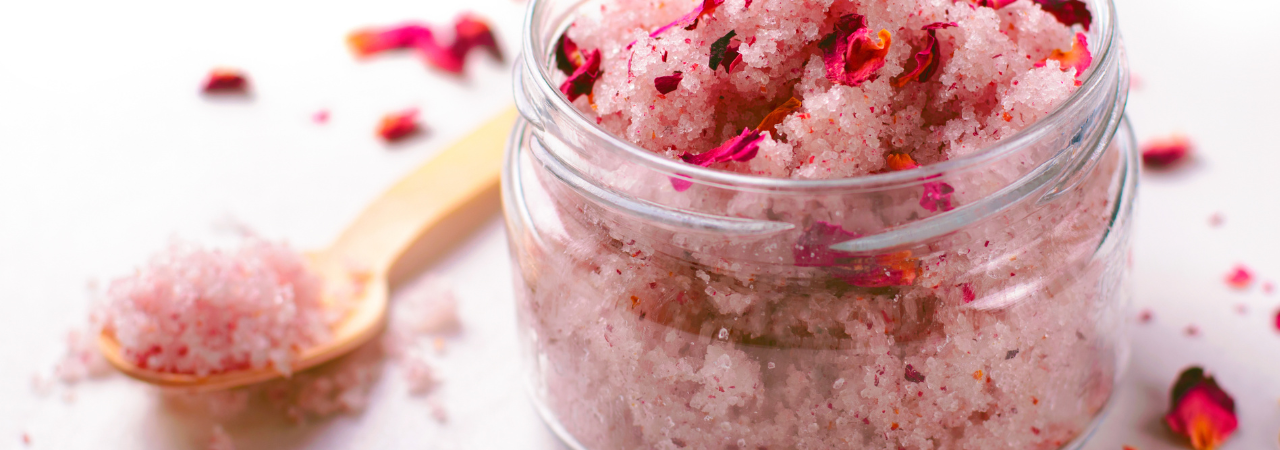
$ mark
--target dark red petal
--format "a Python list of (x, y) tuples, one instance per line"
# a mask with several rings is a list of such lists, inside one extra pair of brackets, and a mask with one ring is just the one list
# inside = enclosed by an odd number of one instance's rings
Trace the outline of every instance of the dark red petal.
[(1082, 25), (1085, 31), (1089, 31), (1092, 20), (1092, 16), (1085, 3), (1080, 0), (1034, 0), (1042, 9), (1051, 14), (1060, 22), (1068, 26), (1076, 24)]
[(925, 381), (925, 376), (915, 369), (912, 365), (908, 364), (905, 369), (905, 375), (904, 377), (906, 381), (914, 383), (919, 383)]
[(655, 86), (660, 94), (667, 94), (677, 89), (683, 77), (682, 72), (676, 70), (673, 75), (656, 77), (655, 80)]
[(733, 161), (743, 162), (751, 160), (756, 156), (760, 142), (764, 136), (758, 131), (745, 127), (741, 134), (730, 139), (713, 149), (699, 154), (684, 153), (681, 157), (682, 161), (704, 167), (708, 167), (714, 163)]
[(394, 142), (411, 136), (420, 132), (420, 127), (417, 121), (418, 110), (413, 108), (387, 114), (381, 119), (376, 133), (385, 141)]
[(584, 58), (575, 42), (569, 38), (567, 32), (557, 40), (555, 51), (555, 57), (557, 68), (563, 72), (566, 76), (571, 76), (584, 62)]
[(206, 93), (246, 93), (248, 86), (247, 78), (244, 73), (236, 69), (226, 68), (214, 68), (208, 75), (202, 86), (202, 91)]
[(355, 31), (348, 35), (347, 42), (352, 51), (358, 56), (368, 56), (388, 50), (410, 48), (415, 47), (420, 40), (434, 40), (431, 31), (421, 24), (410, 23), (398, 26), (386, 28), (368, 28)]
[(924, 192), (919, 202), (920, 206), (932, 212), (943, 211), (948, 211), (952, 209), (951, 198), (955, 188), (944, 182), (928, 182), (923, 185)]
[(939, 42), (936, 37), (936, 30), (958, 26), (953, 22), (936, 22), (921, 28), (926, 32), (926, 39), (922, 49), (915, 54), (913, 59), (914, 65), (907, 73), (894, 80), (893, 84), (897, 87), (901, 88), (911, 81), (926, 82), (934, 74), (941, 63), (942, 57)]
[(499, 61), (504, 60), (503, 55), (491, 27), (484, 20), (473, 14), (464, 14), (455, 21), (455, 40), (450, 49), (457, 59), (465, 59), (466, 55), (474, 48), (481, 48), (487, 51), (494, 58)]
[(598, 80), (601, 75), (600, 67), (601, 61), (601, 55), (599, 50), (595, 49), (586, 53), (584, 64), (576, 69), (572, 75), (561, 84), (560, 89), (570, 101), (576, 100), (579, 96), (590, 94), (594, 87), (594, 83)]
[(1196, 367), (1191, 367), (1182, 372), (1171, 390), (1170, 408), (1164, 419), (1170, 430), (1189, 439), (1194, 449), (1201, 450), (1212, 450), (1228, 439), (1238, 426), (1234, 402), (1230, 395), (1221, 389), (1212, 377), (1205, 376), (1203, 369)]
[(802, 106), (802, 102), (794, 97), (792, 97), (785, 102), (777, 107), (767, 115), (756, 128), (757, 131), (763, 132), (768, 131), (775, 140), (779, 138), (776, 126), (782, 122), (785, 118), (796, 111)]
[(879, 43), (873, 41), (870, 29), (866, 28), (865, 16), (850, 14), (840, 18), (837, 22), (834, 30), (819, 42), (819, 47), (823, 52), (823, 57), (827, 78), (834, 83), (856, 86), (876, 78), (876, 72), (885, 65), (884, 59), (891, 43), (891, 34), (886, 30), (882, 30), (878, 33)]
[(1142, 147), (1141, 153), (1144, 165), (1149, 168), (1160, 169), (1170, 167), (1184, 160), (1191, 153), (1192, 145), (1189, 139), (1180, 135), (1174, 135), (1166, 138), (1154, 139), (1145, 143)]

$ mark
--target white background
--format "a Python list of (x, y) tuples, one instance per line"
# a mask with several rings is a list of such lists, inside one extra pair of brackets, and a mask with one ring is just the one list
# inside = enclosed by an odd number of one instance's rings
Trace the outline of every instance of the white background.
[[(28, 433), (35, 449), (197, 449), (209, 431), (209, 421), (172, 410), (146, 388), (119, 376), (39, 397), (30, 386), (33, 375), (50, 371), (62, 350), (65, 331), (86, 321), (86, 282), (123, 275), (174, 236), (203, 239), (216, 221), (232, 216), (269, 236), (309, 249), (324, 246), (372, 197), (440, 148), (504, 108), (511, 100), (509, 77), (525, 3), (508, 0), (474, 0), (465, 5), (431, 1), (273, 2), (234, 0), (200, 4), (159, 1), (0, 2), (0, 306), (0, 448), (25, 448), (20, 435)], [(1264, 280), (1280, 282), (1279, 146), (1275, 141), (1280, 122), (1280, 54), (1274, 18), (1280, 16), (1280, 2), (1270, 1), (1117, 0), (1133, 73), (1142, 81), (1130, 99), (1129, 114), (1140, 138), (1182, 131), (1199, 144), (1195, 163), (1171, 174), (1143, 174), (1134, 239), (1135, 308), (1155, 311), (1153, 323), (1134, 327), (1134, 357), (1114, 410), (1087, 449), (1180, 449), (1159, 423), (1171, 381), (1186, 364), (1205, 364), (1235, 396), (1241, 412), (1240, 432), (1223, 450), (1276, 448), (1280, 422), (1280, 333), (1273, 324), (1280, 294), (1230, 290), (1222, 279), (1235, 263), (1246, 263)], [(456, 284), (466, 332), (450, 344), (440, 368), (449, 421), (438, 425), (422, 400), (407, 397), (397, 371), (385, 372), (365, 413), (298, 427), (258, 416), (225, 424), (240, 448), (548, 448), (550, 441), (517, 385), (510, 270), (503, 231), (497, 217), (435, 269)], [(354, 61), (342, 41), (351, 28), (415, 19), (444, 26), (463, 9), (478, 11), (492, 20), (509, 57), (502, 65), (475, 54), (464, 78), (441, 74), (406, 55)], [(254, 96), (248, 101), (215, 101), (197, 95), (200, 80), (215, 65), (239, 66), (250, 73)], [(382, 144), (371, 133), (380, 113), (411, 106), (421, 107), (428, 135), (395, 147)], [(332, 112), (329, 124), (313, 124), (310, 115), (323, 108)], [(1226, 218), (1221, 228), (1208, 225), (1214, 212)], [(1201, 331), (1195, 338), (1182, 331), (1194, 323)]]

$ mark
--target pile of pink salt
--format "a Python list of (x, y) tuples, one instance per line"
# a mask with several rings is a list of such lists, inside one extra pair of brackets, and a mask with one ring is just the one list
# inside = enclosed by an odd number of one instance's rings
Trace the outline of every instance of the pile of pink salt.
[(302, 256), (285, 245), (252, 238), (235, 250), (207, 249), (175, 242), (134, 273), (111, 282), (106, 291), (102, 327), (120, 343), (124, 357), (139, 367), (158, 371), (202, 375), (238, 370), (271, 367), (288, 375), (292, 370), (291, 364), (301, 351), (330, 338), (329, 319), (322, 303), (321, 280), (309, 271)]
[[(854, 177), (889, 170), (885, 157), (902, 153), (922, 165), (969, 155), (1045, 116), (1077, 89), (1081, 76), (1091, 62), (1084, 33), (1092, 23), (1087, 8), (1077, 0), (979, 0), (707, 0), (701, 1), (608, 0), (583, 9), (561, 42), (559, 67), (567, 75), (562, 91), (603, 128), (649, 150), (689, 161), (752, 128), (762, 133), (752, 138), (759, 152), (697, 164), (743, 173), (806, 179)], [(798, 100), (799, 107), (783, 107)], [(772, 111), (782, 113), (766, 121)]]

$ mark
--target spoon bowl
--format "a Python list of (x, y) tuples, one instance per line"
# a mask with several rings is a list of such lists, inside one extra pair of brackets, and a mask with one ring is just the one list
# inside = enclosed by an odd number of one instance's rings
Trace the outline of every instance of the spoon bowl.
[[(308, 254), (309, 268), (325, 282), (327, 292), (334, 292), (333, 286), (352, 286), (350, 298), (339, 299), (327, 294), (323, 299), (326, 308), (341, 312), (341, 318), (331, 325), (331, 338), (295, 354), (290, 367), (294, 373), (335, 359), (366, 343), (380, 333), (386, 321), (392, 270), (401, 271), (406, 259), (420, 261), (429, 256), (414, 250), (422, 248), (440, 250), (448, 246), (414, 244), (423, 239), (455, 240), (490, 217), (494, 208), (477, 208), (486, 198), (496, 196), (505, 144), (516, 117), (515, 108), (508, 108), (404, 177), (368, 206), (328, 248)], [(138, 366), (125, 356), (121, 345), (110, 330), (104, 330), (98, 340), (99, 350), (110, 364), (130, 377), (155, 385), (190, 392), (202, 392), (226, 389), (267, 381), (285, 375), (273, 367), (227, 371), (202, 376), (191, 374), (156, 371)]]

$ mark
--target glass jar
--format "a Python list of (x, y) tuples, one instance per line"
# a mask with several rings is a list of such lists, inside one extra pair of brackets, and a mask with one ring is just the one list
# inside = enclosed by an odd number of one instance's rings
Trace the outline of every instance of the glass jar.
[(759, 177), (696, 167), (641, 149), (598, 128), (560, 95), (549, 75), (554, 68), (552, 45), (569, 24), (581, 0), (533, 0), (526, 20), (522, 60), (517, 63), (515, 95), (523, 117), (512, 137), (503, 178), (504, 209), (514, 261), (519, 333), (534, 401), (547, 423), (569, 446), (577, 449), (692, 448), (1060, 449), (1080, 447), (1104, 411), (1128, 355), (1124, 330), (1129, 231), (1139, 163), (1123, 112), (1130, 82), (1110, 0), (1090, 1), (1095, 21), (1089, 39), (1095, 61), (1078, 91), (1047, 117), (989, 148), (966, 157), (909, 170), (848, 179), (804, 180)]

